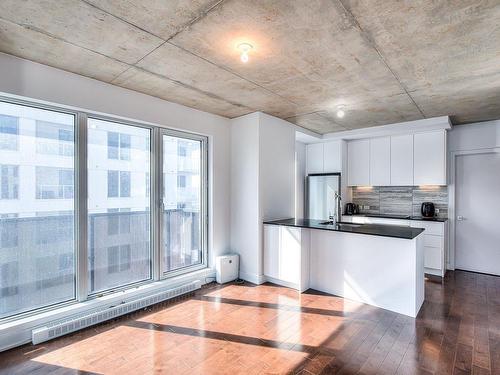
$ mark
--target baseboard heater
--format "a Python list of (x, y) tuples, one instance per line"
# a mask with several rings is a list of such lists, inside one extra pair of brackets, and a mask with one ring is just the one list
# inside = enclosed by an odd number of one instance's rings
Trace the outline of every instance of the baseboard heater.
[(148, 295), (132, 301), (119, 304), (115, 306), (105, 307), (89, 311), (82, 314), (71, 316), (67, 318), (55, 321), (42, 327), (32, 330), (32, 343), (36, 344), (50, 340), (117, 317), (146, 307), (161, 302), (174, 298), (201, 288), (201, 281), (197, 280), (186, 284), (160, 292)]

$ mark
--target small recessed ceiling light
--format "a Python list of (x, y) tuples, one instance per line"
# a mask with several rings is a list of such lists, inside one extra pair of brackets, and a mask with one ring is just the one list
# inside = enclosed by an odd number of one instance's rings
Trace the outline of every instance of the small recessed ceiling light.
[(238, 50), (240, 50), (241, 53), (240, 58), (243, 63), (247, 63), (249, 61), (249, 57), (248, 53), (253, 49), (253, 46), (251, 44), (247, 43), (242, 43), (237, 46)]
[(345, 115), (345, 111), (341, 108), (339, 108), (336, 113), (336, 116), (339, 118), (343, 118)]

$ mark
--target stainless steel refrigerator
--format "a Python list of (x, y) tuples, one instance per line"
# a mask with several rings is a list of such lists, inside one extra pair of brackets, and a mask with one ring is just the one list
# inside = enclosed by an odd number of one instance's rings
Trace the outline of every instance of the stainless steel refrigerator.
[[(340, 194), (341, 184), (341, 177), (340, 173), (333, 173), (329, 174), (311, 174), (306, 177), (306, 218), (310, 219), (327, 220), (335, 214), (335, 192)], [(340, 222), (341, 212), (341, 205), (339, 200), (338, 202), (338, 219)]]

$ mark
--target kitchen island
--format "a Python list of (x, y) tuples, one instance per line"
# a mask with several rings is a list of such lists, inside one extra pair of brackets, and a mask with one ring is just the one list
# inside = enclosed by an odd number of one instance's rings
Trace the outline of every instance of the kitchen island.
[(302, 292), (310, 288), (344, 297), (414, 317), (418, 314), (424, 299), (424, 274), (423, 229), (388, 225), (342, 223), (335, 224), (319, 220), (295, 219), (286, 219), (264, 222), (264, 275), (268, 281), (295, 288)]

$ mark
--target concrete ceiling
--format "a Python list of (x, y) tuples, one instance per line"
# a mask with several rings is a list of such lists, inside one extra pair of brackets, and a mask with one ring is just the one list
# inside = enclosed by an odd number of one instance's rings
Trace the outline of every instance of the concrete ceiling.
[[(116, 85), (231, 118), (255, 111), (263, 111), (319, 133), (333, 132), (450, 114), (455, 124), (500, 118), (500, 1), (445, 0), (441, 1), (361, 0), (270, 0), (266, 1), (226, 0), (0, 0), (0, 51), (90, 77)], [(236, 45), (246, 41), (254, 46), (247, 64), (241, 63)], [(335, 116), (336, 108), (343, 105), (347, 113), (341, 120)]]

